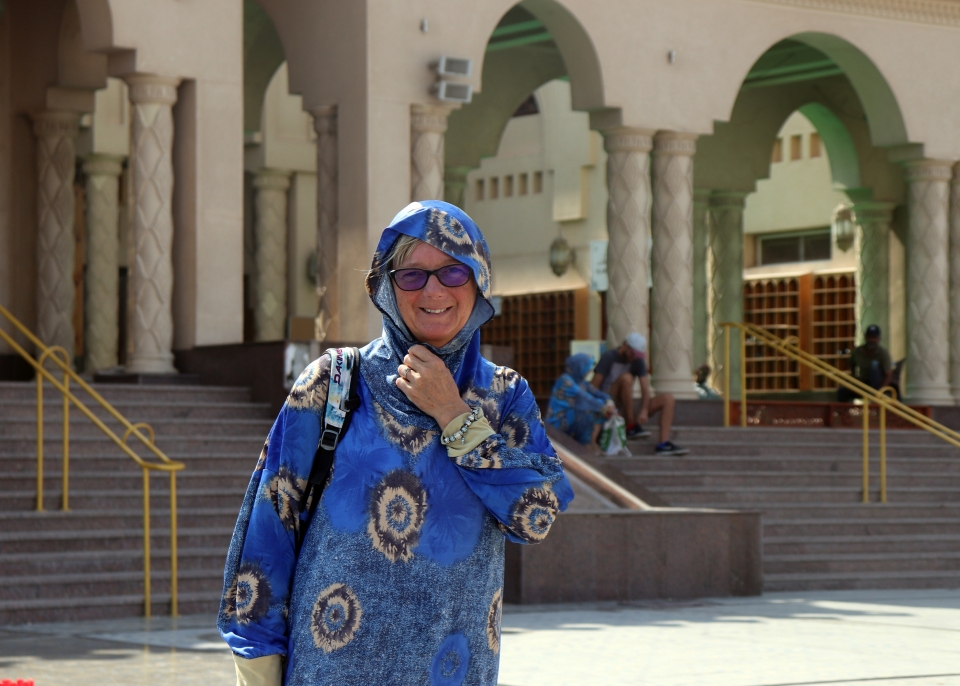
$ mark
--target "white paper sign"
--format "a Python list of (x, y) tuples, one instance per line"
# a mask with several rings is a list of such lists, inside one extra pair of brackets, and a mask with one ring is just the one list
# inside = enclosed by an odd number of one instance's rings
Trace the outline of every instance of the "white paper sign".
[(608, 290), (607, 256), (608, 244), (608, 240), (604, 239), (599, 239), (590, 241), (590, 290), (597, 292), (604, 292)]

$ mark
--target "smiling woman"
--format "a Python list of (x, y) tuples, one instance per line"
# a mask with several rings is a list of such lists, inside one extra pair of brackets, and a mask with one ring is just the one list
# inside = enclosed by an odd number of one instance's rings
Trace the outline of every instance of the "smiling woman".
[(383, 233), (365, 282), (369, 295), (383, 315), (383, 336), (361, 349), (359, 397), (350, 427), (337, 444), (332, 476), (315, 509), (301, 499), (318, 442), (330, 376), (329, 355), (314, 361), (300, 377), (272, 430), (249, 486), (228, 555), (219, 627), (236, 657), (238, 683), (270, 686), (343, 685), (343, 674), (356, 684), (426, 684), (494, 686), (497, 678), (505, 539), (521, 543), (539, 543), (574, 495), (545, 432), (530, 386), (515, 371), (493, 365), (479, 355), (479, 327), (491, 318), (489, 252), (480, 230), (464, 212), (446, 202), (430, 201), (407, 206)]

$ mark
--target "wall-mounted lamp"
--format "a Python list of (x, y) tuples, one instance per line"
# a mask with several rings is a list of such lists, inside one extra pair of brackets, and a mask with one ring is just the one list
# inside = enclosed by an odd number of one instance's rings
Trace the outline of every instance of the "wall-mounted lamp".
[(573, 259), (573, 254), (569, 245), (563, 236), (558, 236), (552, 243), (550, 247), (549, 256), (551, 269), (558, 277), (563, 275), (568, 269)]
[(849, 205), (841, 204), (834, 210), (832, 220), (832, 226), (834, 239), (838, 248), (846, 253), (854, 244), (856, 235), (856, 218), (853, 210)]
[(674, 64), (676, 60), (676, 51), (672, 49), (668, 51), (667, 56), (667, 60), (669, 64)]

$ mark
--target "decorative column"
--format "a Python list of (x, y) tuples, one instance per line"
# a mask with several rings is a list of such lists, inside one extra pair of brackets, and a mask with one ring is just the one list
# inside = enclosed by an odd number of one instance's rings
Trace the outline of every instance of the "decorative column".
[(739, 376), (740, 370), (739, 331), (731, 331), (731, 366), (729, 370), (724, 368), (724, 350), (723, 329), (718, 325), (723, 322), (743, 322), (743, 214), (746, 192), (714, 191), (709, 200), (709, 228), (710, 274), (711, 364), (716, 387), (722, 390), (722, 375), (729, 374), (731, 394), (739, 398)]
[(693, 384), (693, 161), (696, 135), (662, 132), (654, 138), (653, 165), (652, 233), (653, 238), (651, 363), (653, 370), (653, 383), (658, 392), (668, 392), (679, 398), (693, 399), (697, 397)]
[(85, 343), (85, 370), (89, 372), (118, 366), (119, 269), (118, 261), (119, 241), (118, 233), (119, 211), (119, 178), (122, 171), (122, 157), (103, 154), (91, 154), (86, 157), (83, 168), (86, 178), (87, 226), (87, 267), (85, 276), (86, 318)]
[(704, 363), (709, 363), (709, 347), (708, 343), (709, 311), (708, 301), (709, 297), (708, 276), (708, 241), (707, 218), (710, 190), (700, 188), (693, 191), (693, 311), (693, 362), (695, 368)]
[(890, 285), (889, 278), (890, 267), (889, 260), (890, 251), (889, 240), (894, 204), (878, 202), (865, 202), (854, 205), (853, 209), (859, 229), (859, 258), (857, 276), (857, 312), (858, 334), (861, 339), (867, 326), (874, 324), (880, 327), (884, 336), (889, 336)]
[(466, 166), (454, 166), (446, 168), (444, 176), (444, 199), (448, 202), (462, 208), (464, 207), (467, 181), (467, 175), (472, 169), (472, 167)]
[(950, 366), (951, 391), (956, 403), (960, 405), (960, 163), (954, 167), (951, 185), (949, 223), (950, 221)]
[(411, 107), (411, 201), (438, 199), (442, 201), (444, 192), (444, 135), (447, 128), (447, 120), (450, 110), (444, 107), (414, 103)]
[(906, 164), (906, 178), (908, 185), (909, 228), (907, 246), (907, 397), (912, 403), (936, 405), (953, 404), (949, 383), (950, 286), (949, 281), (949, 184), (952, 174), (951, 163), (937, 160), (920, 160)]
[(604, 131), (604, 147), (608, 154), (607, 167), (608, 202), (607, 206), (608, 248), (608, 272), (609, 284), (607, 296), (608, 345), (619, 346), (632, 330), (647, 335), (649, 326), (649, 254), (651, 189), (649, 174), (649, 153), (652, 147), (651, 131), (623, 127)]
[(317, 201), (318, 205), (317, 248), (317, 313), (315, 319), (315, 339), (321, 342), (328, 338), (339, 340), (339, 305), (338, 238), (338, 120), (337, 105), (318, 107), (312, 111), (317, 138)]
[(60, 346), (66, 349), (72, 361), (75, 338), (73, 320), (75, 289), (73, 279), (75, 259), (74, 214), (75, 145), (74, 140), (78, 132), (78, 115), (67, 112), (47, 111), (34, 116), (34, 132), (37, 138), (37, 167), (38, 171), (37, 202), (38, 223), (37, 240), (38, 281), (37, 288), (38, 336), (46, 346)]
[(261, 169), (256, 173), (253, 184), (256, 190), (255, 253), (256, 276), (255, 283), (255, 340), (260, 341), (284, 340), (286, 336), (287, 303), (287, 218), (288, 190), (290, 186), (290, 172), (270, 169)]
[(173, 334), (172, 302), (173, 280), (172, 251), (173, 229), (172, 205), (173, 183), (172, 149), (174, 133), (172, 107), (176, 101), (179, 79), (145, 74), (134, 74), (126, 77), (132, 109), (131, 144), (130, 164), (134, 207), (131, 230), (132, 258), (129, 273), (129, 295), (132, 305), (128, 332), (132, 346), (126, 370), (131, 373), (175, 373), (172, 350)]

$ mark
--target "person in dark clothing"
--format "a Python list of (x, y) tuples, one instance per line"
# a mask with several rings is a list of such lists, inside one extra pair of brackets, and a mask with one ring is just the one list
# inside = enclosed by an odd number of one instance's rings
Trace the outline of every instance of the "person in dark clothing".
[[(880, 343), (882, 330), (876, 325), (869, 325), (865, 332), (865, 344), (855, 348), (851, 355), (851, 375), (864, 383), (877, 390), (890, 385), (893, 379), (893, 366), (889, 352)], [(838, 389), (838, 402), (851, 402), (861, 395), (841, 385)]]
[[(651, 435), (641, 426), (652, 415), (660, 413), (660, 442), (656, 447), (656, 452), (661, 455), (684, 455), (689, 451), (672, 443), (670, 437), (676, 401), (672, 394), (664, 393), (655, 395), (651, 393), (645, 356), (647, 345), (645, 337), (637, 332), (631, 332), (619, 348), (605, 352), (594, 369), (593, 386), (612, 397), (627, 424), (626, 433), (628, 439), (642, 438)], [(635, 415), (633, 403), (634, 378), (639, 378), (641, 391), (641, 406), (639, 415)]]

